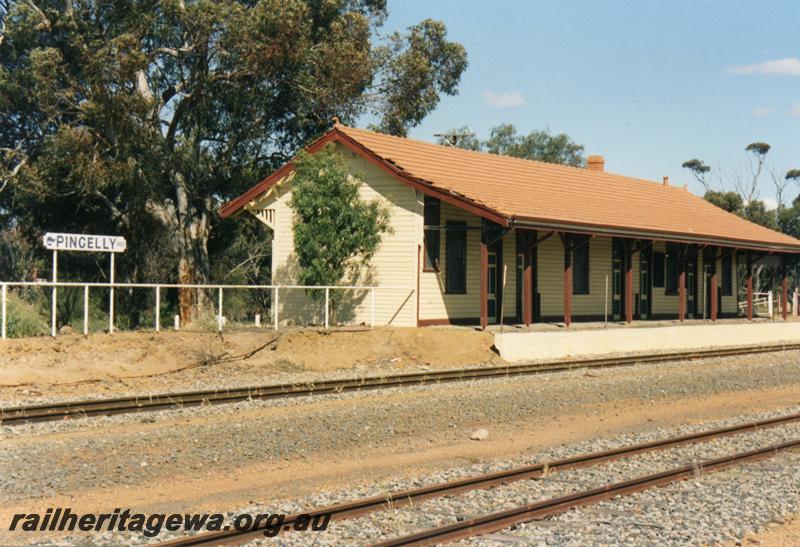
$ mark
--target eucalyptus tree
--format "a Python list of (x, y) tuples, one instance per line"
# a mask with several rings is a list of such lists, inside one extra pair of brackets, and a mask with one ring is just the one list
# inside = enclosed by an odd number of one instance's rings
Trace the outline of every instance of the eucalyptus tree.
[(682, 167), (690, 171), (698, 182), (700, 182), (706, 192), (711, 190), (710, 182), (708, 178), (711, 170), (711, 167), (707, 165), (700, 159), (695, 158), (685, 161), (682, 165)]
[(491, 129), (489, 139), (481, 140), (474, 135), (467, 125), (438, 136), (438, 144), (476, 151), (484, 151), (489, 153), (545, 162), (581, 167), (585, 165), (584, 147), (574, 141), (567, 134), (552, 134), (546, 130), (539, 130), (533, 131), (526, 135), (518, 133), (514, 125), (510, 124), (501, 124)]
[[(382, 37), (378, 32), (387, 15), (386, 0), (121, 0), (25, 0), (6, 4), (0, 48), (0, 167), (0, 181), (14, 196), (3, 198), (17, 215), (27, 213), (40, 231), (72, 224), (85, 228), (102, 223), (132, 237), (132, 246), (153, 244), (155, 231), (159, 233), (159, 251), (174, 257), (175, 276), (182, 283), (206, 282), (210, 271), (208, 244), (219, 203), (239, 193), (293, 155), (299, 147), (324, 130), (335, 114), (348, 123), (371, 111), (384, 131), (402, 135), (436, 106), (441, 94), (454, 94), (467, 63), (464, 47), (448, 40), (445, 26), (428, 19), (401, 32)], [(198, 303), (187, 290), (181, 294), (181, 311), (185, 320)]]
[(511, 124), (501, 124), (491, 130), (490, 137), (483, 144), (483, 148), (489, 153), (578, 167), (585, 166), (585, 159), (583, 155), (584, 147), (574, 141), (566, 134), (552, 134), (546, 130), (533, 131), (526, 135), (518, 134), (516, 128)]

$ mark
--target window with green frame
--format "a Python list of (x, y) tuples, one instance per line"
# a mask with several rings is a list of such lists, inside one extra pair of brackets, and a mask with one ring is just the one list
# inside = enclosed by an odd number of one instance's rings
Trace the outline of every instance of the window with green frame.
[(590, 294), (590, 236), (577, 235), (572, 237), (573, 251), (573, 294), (578, 295), (586, 295)]
[(467, 265), (466, 261), (467, 255), (467, 238), (466, 223), (462, 222), (447, 222), (445, 236), (445, 289), (447, 293), (454, 294), (461, 294), (466, 293)]

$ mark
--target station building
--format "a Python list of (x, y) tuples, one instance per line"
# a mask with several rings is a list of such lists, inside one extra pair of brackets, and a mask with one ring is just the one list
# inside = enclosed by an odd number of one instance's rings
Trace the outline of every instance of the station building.
[[(353, 291), (339, 316), (354, 322), (374, 322), (379, 325), (412, 326), (461, 324), (486, 326), (495, 323), (516, 324), (607, 320), (709, 319), (738, 316), (742, 299), (745, 316), (753, 318), (752, 269), (758, 263), (784, 264), (783, 292), (779, 304), (786, 319), (788, 284), (785, 267), (800, 251), (800, 240), (750, 222), (717, 207), (679, 186), (607, 173), (601, 156), (590, 156), (585, 169), (458, 149), (349, 127), (338, 123), (306, 149), (312, 154), (328, 146), (336, 146), (346, 157), (355, 176), (362, 180), (361, 197), (384, 201), (390, 212), (391, 232), (386, 234), (367, 271), (347, 284), (364, 284), (379, 287), (374, 303), (367, 291)], [(220, 209), (223, 217), (249, 212), (262, 221), (272, 234), (272, 284), (295, 285), (296, 262), (293, 250), (293, 212), (289, 205), (294, 165), (290, 162)], [(281, 294), (279, 316), (289, 322), (310, 323), (319, 318), (319, 312), (302, 289)], [(741, 265), (748, 271), (744, 287), (738, 286), (737, 266)]]

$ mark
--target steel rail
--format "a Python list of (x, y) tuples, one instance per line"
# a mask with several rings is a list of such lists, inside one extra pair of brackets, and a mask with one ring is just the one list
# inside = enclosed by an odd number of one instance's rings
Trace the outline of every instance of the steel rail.
[[(729, 427), (721, 428), (603, 451), (592, 453), (485, 474), (423, 487), (392, 492), (382, 495), (313, 509), (303, 514), (313, 517), (328, 514), (332, 521), (353, 518), (367, 514), (414, 504), (433, 498), (474, 490), (491, 488), (512, 482), (535, 478), (547, 473), (593, 466), (643, 453), (708, 441), (712, 439), (756, 431), (800, 421), (800, 413), (783, 416)], [(212, 545), (238, 545), (264, 536), (261, 529), (243, 531), (227, 530), (187, 536), (157, 544), (161, 547), (182, 547)], [(285, 525), (291, 526), (301, 514), (286, 517)]]
[(726, 348), (617, 357), (609, 357), (544, 363), (461, 369), (357, 378), (351, 378), (224, 389), (160, 394), (0, 408), (0, 425), (14, 425), (24, 423), (160, 410), (205, 405), (240, 402), (251, 399), (267, 399), (319, 395), (343, 392), (441, 383), (548, 373), (587, 368), (606, 368), (641, 364), (787, 351), (800, 349), (800, 343), (759, 346), (745, 346)]
[(375, 544), (376, 547), (425, 546), (455, 541), (498, 531), (513, 525), (539, 519), (568, 511), (575, 508), (594, 504), (620, 496), (630, 495), (650, 489), (693, 478), (704, 473), (711, 473), (772, 457), (783, 451), (800, 448), (800, 438), (788, 442), (679, 467), (667, 471), (639, 477), (626, 481), (608, 484), (597, 488), (489, 514), (459, 522), (426, 530)]

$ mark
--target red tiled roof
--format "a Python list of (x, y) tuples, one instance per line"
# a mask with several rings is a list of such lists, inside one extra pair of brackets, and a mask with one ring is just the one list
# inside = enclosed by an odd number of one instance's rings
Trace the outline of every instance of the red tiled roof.
[[(439, 194), (451, 201), (504, 224), (516, 224), (555, 229), (559, 228), (624, 235), (724, 244), (770, 250), (800, 252), (800, 240), (755, 224), (723, 210), (683, 188), (604, 172), (464, 150), (338, 125), (308, 148), (312, 152), (332, 141), (339, 141), (365, 155), (398, 177), (427, 193)], [(265, 191), (276, 178), (272, 176), (222, 208), (222, 216), (228, 216)], [(274, 175), (284, 174), (292, 167), (288, 164)]]

